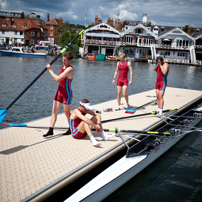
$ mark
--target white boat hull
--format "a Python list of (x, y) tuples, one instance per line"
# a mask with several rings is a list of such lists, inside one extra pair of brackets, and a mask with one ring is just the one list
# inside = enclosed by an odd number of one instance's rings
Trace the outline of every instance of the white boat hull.
[[(177, 136), (170, 136), (169, 140), (162, 144), (149, 154), (141, 155), (128, 158), (125, 156), (113, 164), (101, 173), (67, 199), (66, 198), (65, 202), (75, 202), (79, 201), (94, 202), (98, 202), (104, 199), (132, 178), (153, 162), (163, 154), (174, 145), (188, 133), (184, 133)], [(197, 124), (201, 119), (196, 120), (188, 126), (191, 127)]]

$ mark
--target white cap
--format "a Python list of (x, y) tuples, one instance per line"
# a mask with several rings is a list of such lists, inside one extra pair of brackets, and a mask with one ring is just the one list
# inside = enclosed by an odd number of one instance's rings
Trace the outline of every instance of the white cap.
[(84, 108), (88, 110), (88, 109), (92, 109), (90, 103), (84, 103), (80, 101), (80, 103)]

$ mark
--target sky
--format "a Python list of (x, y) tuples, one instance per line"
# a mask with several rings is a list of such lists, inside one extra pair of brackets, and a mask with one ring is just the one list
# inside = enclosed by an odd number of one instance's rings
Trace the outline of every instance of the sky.
[(48, 12), (50, 16), (50, 19), (62, 17), (64, 22), (68, 22), (72, 24), (78, 24), (85, 25), (85, 14), (86, 16), (86, 25), (95, 22), (95, 15), (102, 19), (103, 22), (107, 22), (108, 17), (115, 19), (118, 19), (122, 21), (127, 20), (142, 21), (142, 17), (143, 13), (147, 13), (147, 21), (152, 23), (152, 24), (173, 26), (177, 26), (181, 27), (189, 24), (193, 27), (198, 28), (196, 27), (202, 28), (202, 0), (164, 0), (160, 1), (154, 0), (90, 0), (58, 0), (60, 1), (52, 0), (0, 0), (0, 10), (12, 10), (23, 11), (26, 16), (29, 12), (34, 12), (39, 15), (40, 15), (42, 19), (46, 21)]

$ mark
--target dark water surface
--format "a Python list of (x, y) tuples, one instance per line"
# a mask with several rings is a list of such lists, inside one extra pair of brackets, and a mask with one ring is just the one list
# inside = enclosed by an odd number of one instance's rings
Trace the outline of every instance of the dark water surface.
[[(158, 201), (202, 201), (202, 160), (200, 156), (202, 156), (202, 133), (197, 132), (186, 136), (183, 140), (141, 173), (127, 183), (106, 199), (103, 201), (136, 201), (140, 202), (145, 201), (149, 201), (153, 202)], [(72, 63), (75, 69), (75, 75), (72, 84), (73, 94), (72, 109), (79, 105), (79, 101), (83, 98), (88, 98), (92, 104), (96, 104), (116, 98), (117, 94), (116, 87), (111, 84), (116, 67), (116, 63), (112, 61), (91, 61), (80, 59), (74, 59)], [(11, 102), (28, 86), (53, 58), (49, 57), (40, 59), (7, 57), (0, 56), (0, 110), (6, 109)], [(33, 86), (9, 109), (7, 114), (3, 121), (11, 123), (22, 123), (52, 115), (51, 114), (53, 99), (59, 83), (54, 82), (49, 73), (45, 72)], [(180, 65), (170, 65), (170, 70), (168, 78), (168, 86), (172, 87), (198, 90), (202, 90), (202, 70), (200, 67)], [(133, 85), (129, 87), (128, 92), (129, 95), (151, 90), (155, 87), (156, 74), (153, 70), (154, 64), (133, 62), (132, 63), (134, 74), (133, 81)], [(53, 65), (52, 70), (58, 75), (62, 64), (62, 59), (58, 59)], [(0, 124), (0, 128), (4, 128), (3, 124)], [(59, 110), (62, 114), (63, 109)], [(135, 103), (130, 104), (135, 105)]]

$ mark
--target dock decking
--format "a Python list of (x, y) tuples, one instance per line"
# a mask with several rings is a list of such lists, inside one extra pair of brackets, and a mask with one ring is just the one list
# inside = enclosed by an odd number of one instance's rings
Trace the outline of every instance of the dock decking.
[[(71, 135), (67, 136), (63, 136), (64, 130), (54, 130), (54, 135), (48, 138), (42, 137), (47, 131), (47, 129), (40, 129), (40, 125), (49, 127), (50, 117), (41, 119), (26, 123), (30, 126), (39, 126), (39, 128), (10, 127), (5, 129), (0, 130), (0, 197), (2, 202), (27, 201), (41, 201), (73, 180), (74, 180), (93, 167), (111, 156), (121, 147), (125, 147), (119, 137), (114, 137), (104, 142), (99, 134), (94, 133), (96, 139), (102, 143), (100, 147), (93, 147), (88, 137), (81, 139), (74, 139)], [(171, 109), (184, 107), (185, 105), (202, 96), (202, 91), (174, 88), (167, 87), (165, 95), (165, 102), (164, 109)], [(103, 124), (103, 128), (107, 129), (118, 128), (118, 129), (143, 130), (154, 124), (159, 122), (159, 117), (151, 116), (123, 119)], [(127, 117), (132, 115), (126, 114), (124, 110), (109, 112), (103, 112), (103, 108), (111, 107), (114, 109), (117, 105), (117, 99), (94, 105), (93, 108), (102, 111), (102, 120), (106, 120), (124, 116)], [(155, 90), (148, 91), (129, 96), (129, 100), (130, 104), (137, 107), (143, 104), (155, 99)], [(60, 114), (55, 127), (68, 127), (66, 118), (64, 114)], [(157, 110), (157, 105), (150, 104), (145, 109), (137, 110), (135, 114), (147, 113)], [(123, 103), (126, 100), (122, 99)]]

